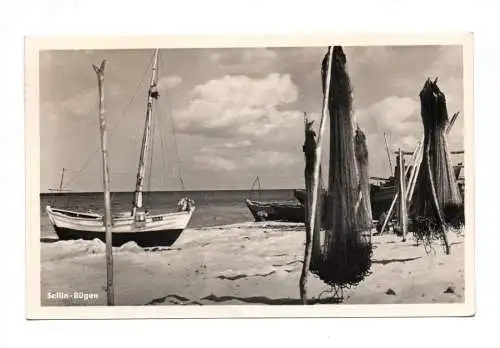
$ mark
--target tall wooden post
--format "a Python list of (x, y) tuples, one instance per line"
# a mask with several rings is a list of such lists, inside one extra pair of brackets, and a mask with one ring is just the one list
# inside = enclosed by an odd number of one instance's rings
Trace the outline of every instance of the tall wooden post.
[(93, 67), (97, 75), (99, 91), (99, 116), (100, 122), (101, 142), (103, 173), (104, 201), (105, 210), (104, 219), (106, 246), (107, 283), (107, 302), (108, 306), (114, 305), (113, 269), (112, 240), (112, 230), (111, 232), (112, 223), (110, 207), (110, 193), (109, 172), (107, 156), (107, 138), (106, 121), (104, 113), (104, 92), (103, 88), (104, 76), (105, 60), (103, 60), (99, 69), (94, 64)]
[(312, 182), (312, 200), (309, 213), (309, 223), (306, 227), (306, 238), (304, 259), (302, 271), (299, 284), (301, 300), (305, 306), (307, 303), (307, 278), (310, 266), (312, 250), (314, 229), (315, 227), (318, 196), (319, 177), (321, 162), (321, 144), (326, 122), (325, 121), (328, 108), (328, 101), (330, 93), (331, 70), (333, 55), (333, 47), (329, 46), (328, 51), (329, 57), (327, 67), (327, 72), (326, 85), (323, 102), (323, 106), (317, 141), (316, 152)]
[[(392, 212), (399, 197), (399, 193), (396, 189), (396, 193), (391, 203), (390, 207), (388, 211), (381, 229), (379, 233), (382, 234), (384, 231), (391, 217)], [(423, 136), (413, 153), (412, 160), (413, 162), (417, 158), (418, 152), (421, 151), (423, 142)], [(410, 168), (409, 167), (405, 169), (405, 177), (406, 177)], [(418, 170), (420, 166), (418, 166), (417, 168), (417, 172)], [(416, 165), (415, 163), (414, 166)]]
[(399, 212), (399, 216), (400, 228), (402, 229), (403, 237), (403, 241), (406, 241), (408, 218), (407, 210), (406, 191), (406, 178), (405, 163), (402, 152), (400, 147), (398, 156), (399, 164), (398, 162), (399, 170), (399, 208), (400, 208)]
[(64, 180), (65, 168), (62, 168), (61, 181), (60, 180), (59, 192), (62, 193), (63, 186)]
[(386, 148), (386, 152), (387, 152), (391, 175), (392, 175), (393, 166), (392, 165), (391, 157), (388, 144), (386, 133), (384, 131), (384, 137)]
[(428, 175), (428, 179), (431, 191), (431, 202), (435, 211), (438, 222), (439, 227), (445, 247), (445, 252), (448, 256), (450, 253), (450, 248), (447, 237), (446, 233), (446, 229), (444, 220), (437, 198), (437, 193), (436, 193), (434, 177), (431, 166), (430, 157), (430, 144), (428, 140), (425, 149), (425, 153), (424, 158), (426, 159), (425, 164)]

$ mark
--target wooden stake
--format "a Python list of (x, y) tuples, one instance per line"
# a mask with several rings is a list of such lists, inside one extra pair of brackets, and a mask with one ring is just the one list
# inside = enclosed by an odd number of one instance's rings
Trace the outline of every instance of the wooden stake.
[(451, 130), (455, 122), (459, 115), (459, 112), (456, 112), (452, 117), (448, 125), (446, 130), (446, 134), (448, 134)]
[(110, 194), (109, 171), (107, 157), (107, 138), (106, 121), (104, 113), (104, 92), (103, 88), (104, 76), (105, 60), (103, 60), (99, 69), (94, 64), (93, 67), (97, 75), (99, 91), (99, 113), (101, 137), (101, 149), (102, 153), (103, 175), (104, 197), (105, 212), (104, 219), (106, 246), (107, 283), (106, 292), (107, 290), (107, 303), (109, 307), (114, 305), (113, 269), (112, 240), (112, 233), (111, 229), (112, 225), (110, 206)]
[(399, 157), (398, 155), (399, 162), (398, 164), (400, 169), (399, 172), (399, 192), (400, 200), (399, 198), (400, 205), (399, 203), (400, 209), (399, 214), (400, 222), (400, 226), (402, 229), (403, 237), (403, 241), (406, 241), (407, 229), (408, 217), (407, 213), (406, 196), (405, 185), (406, 177), (404, 167), (404, 163), (405, 163), (401, 149), (399, 149)]
[(432, 197), (432, 203), (437, 217), (440, 230), (445, 246), (445, 251), (448, 256), (450, 253), (450, 249), (447, 238), (445, 224), (437, 198), (437, 194), (435, 189), (435, 185), (434, 176), (432, 172), (430, 160), (430, 144), (428, 141), (425, 147), (426, 169), (428, 172), (428, 176), (429, 184), (431, 189)]
[(418, 152), (418, 154), (414, 164), (413, 171), (407, 190), (407, 202), (412, 202), (413, 197), (415, 188), (421, 165), (423, 153), (423, 147), (421, 147)]
[(333, 51), (333, 47), (329, 45), (328, 52), (329, 56), (327, 68), (327, 74), (326, 85), (323, 102), (323, 106), (317, 141), (316, 152), (312, 182), (312, 200), (311, 209), (309, 212), (308, 210), (310, 223), (306, 227), (306, 238), (304, 259), (302, 271), (299, 284), (301, 300), (304, 305), (307, 305), (307, 278), (310, 266), (313, 240), (313, 234), (315, 226), (319, 181), (319, 174), (321, 162), (321, 142), (324, 131), (326, 114), (328, 109), (328, 103), (330, 92), (331, 70)]
[(62, 192), (63, 184), (64, 180), (65, 168), (62, 168), (61, 180), (60, 182), (59, 191)]
[[(396, 192), (396, 193), (392, 201), (389, 209), (379, 234), (382, 234), (384, 231), (388, 222), (389, 221), (392, 214), (392, 212), (397, 201), (399, 196), (399, 192)], [(415, 160), (417, 153), (420, 149), (423, 141), (423, 137), (419, 143), (418, 143), (417, 147), (413, 153), (412, 160)], [(407, 176), (409, 168), (405, 168), (405, 177)]]
[(392, 170), (393, 172), (391, 157), (390, 153), (387, 139), (386, 134), (384, 131), (384, 136), (386, 148), (387, 153), (390, 167), (390, 172), (392, 176)]

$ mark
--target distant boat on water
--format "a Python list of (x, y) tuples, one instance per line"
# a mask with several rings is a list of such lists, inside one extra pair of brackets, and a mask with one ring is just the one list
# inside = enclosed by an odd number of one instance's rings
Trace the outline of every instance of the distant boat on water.
[(247, 199), (245, 201), (255, 220), (256, 221), (279, 221), (288, 222), (305, 223), (305, 209), (303, 205), (298, 202), (288, 201), (258, 201)]
[[(148, 91), (146, 116), (138, 168), (136, 186), (132, 209), (129, 211), (116, 214), (111, 218), (112, 246), (119, 246), (125, 243), (132, 241), (143, 247), (162, 246), (169, 246), (173, 244), (188, 225), (195, 210), (194, 201), (186, 197), (179, 200), (176, 212), (156, 214), (150, 214), (148, 210), (143, 208), (143, 192), (147, 158), (151, 151), (151, 129), (153, 105), (159, 96), (158, 89), (158, 48), (154, 54), (154, 60), (151, 78)], [(67, 240), (78, 239), (91, 240), (97, 238), (105, 242), (105, 233), (104, 216), (99, 214), (78, 212), (46, 206), (46, 210), (54, 229), (60, 240)], [(106, 151), (104, 149), (105, 127), (101, 118), (102, 144), (103, 158)], [(103, 74), (104, 66), (104, 61), (100, 69), (94, 66), (95, 71)], [(103, 97), (100, 97), (101, 109), (101, 117), (104, 118), (103, 107)], [(105, 172), (104, 179), (106, 183), (106, 174), (108, 170), (103, 159), (103, 164)], [(60, 187), (62, 190), (62, 182), (64, 175), (64, 169)], [(103, 77), (101, 77), (100, 86), (102, 81)]]
[(48, 191), (52, 193), (58, 193), (71, 192), (71, 190), (63, 188), (65, 172), (66, 172), (66, 168), (62, 168), (60, 184), (58, 188), (49, 188)]
[[(294, 222), (301, 223), (305, 222), (305, 208), (300, 202), (289, 200), (270, 201), (254, 200), (246, 197), (245, 203), (256, 221), (273, 221)], [(257, 183), (258, 185), (258, 189), (261, 193), (260, 179), (258, 175), (252, 184), (251, 193)]]

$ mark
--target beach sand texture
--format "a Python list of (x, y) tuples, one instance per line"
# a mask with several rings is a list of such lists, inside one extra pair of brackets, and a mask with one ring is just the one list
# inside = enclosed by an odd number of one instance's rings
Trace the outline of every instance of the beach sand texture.
[[(305, 234), (303, 224), (249, 222), (217, 227), (186, 229), (177, 242), (170, 248), (144, 250), (131, 242), (114, 250), (115, 305), (186, 305), (241, 304), (280, 305), (301, 304), (298, 286), (304, 250)], [(421, 245), (417, 245), (410, 235), (405, 243), (396, 235), (373, 236), (372, 274), (357, 286), (344, 290), (344, 304), (434, 303), (459, 303), (464, 301), (464, 237), (450, 231), (451, 255), (445, 255), (442, 246), (435, 242), (434, 250), (429, 252)], [(106, 280), (105, 245), (98, 240), (47, 242), (41, 244), (41, 306), (68, 305), (106, 305), (105, 284)], [(329, 287), (315, 276), (310, 274), (308, 297), (317, 299), (323, 291), (328, 291)], [(76, 291), (99, 294), (97, 299), (60, 299), (49, 298), (48, 293), (72, 293)], [(323, 293), (320, 298), (327, 302), (330, 295)]]

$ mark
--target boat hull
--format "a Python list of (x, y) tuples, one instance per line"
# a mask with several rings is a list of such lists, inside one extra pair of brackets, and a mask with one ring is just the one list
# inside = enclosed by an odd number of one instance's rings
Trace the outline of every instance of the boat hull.
[[(176, 230), (162, 230), (145, 232), (127, 233), (112, 233), (112, 244), (114, 247), (118, 247), (129, 242), (133, 242), (142, 247), (170, 246), (175, 243), (183, 231), (183, 229), (178, 229)], [(59, 240), (91, 240), (98, 239), (105, 243), (106, 242), (105, 233), (101, 232), (85, 231), (53, 226)]]
[(263, 202), (246, 199), (245, 201), (256, 222), (257, 221), (279, 221), (288, 222), (305, 223), (305, 209), (303, 205), (299, 203), (287, 202)]
[[(194, 206), (189, 211), (185, 211), (156, 215), (144, 215), (142, 219), (137, 219), (131, 216), (114, 217), (112, 223), (111, 229), (112, 235), (112, 246), (119, 246), (132, 241), (143, 247), (166, 246), (170, 246), (178, 239), (182, 232), (187, 226), (194, 212)], [(51, 208), (49, 205), (46, 209), (51, 223), (57, 235), (60, 240), (73, 240), (78, 239), (91, 240), (96, 238), (105, 241), (105, 229), (102, 216), (97, 214), (82, 213)]]

